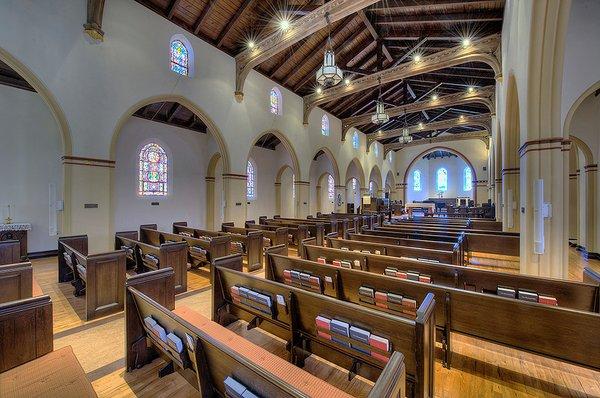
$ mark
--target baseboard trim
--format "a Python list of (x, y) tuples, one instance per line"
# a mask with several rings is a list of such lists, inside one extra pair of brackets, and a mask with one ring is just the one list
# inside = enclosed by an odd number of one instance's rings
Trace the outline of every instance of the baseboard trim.
[(28, 258), (31, 259), (36, 259), (50, 257), (57, 256), (58, 254), (58, 250), (51, 250), (47, 251), (44, 251), (28, 253)]

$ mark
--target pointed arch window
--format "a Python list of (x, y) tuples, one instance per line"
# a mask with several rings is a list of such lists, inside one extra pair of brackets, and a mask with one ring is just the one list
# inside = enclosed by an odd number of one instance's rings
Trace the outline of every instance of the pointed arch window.
[(333, 177), (331, 176), (333, 175), (328, 175), (328, 198), (331, 200), (333, 200), (335, 196), (335, 182)]
[(441, 168), (437, 170), (437, 179), (436, 181), (437, 191), (443, 192), (447, 191), (447, 180), (448, 178), (447, 171), (445, 168)]
[(374, 183), (375, 182), (371, 181), (369, 183), (369, 188), (370, 196), (374, 197)]
[(378, 157), (379, 153), (379, 149), (377, 143), (375, 143), (377, 142), (373, 143), (373, 152), (375, 157)]
[(352, 188), (355, 192), (357, 188), (357, 180), (358, 179), (354, 178), (352, 180)]
[(171, 71), (184, 76), (189, 76), (189, 51), (185, 44), (179, 39), (171, 40), (170, 47), (170, 67)]
[(354, 149), (358, 149), (360, 144), (358, 133), (358, 132), (355, 131), (352, 138), (352, 145)]
[(294, 200), (296, 196), (295, 181), (295, 176), (293, 173), (292, 178), (292, 196)]
[(413, 191), (417, 192), (421, 191), (421, 174), (420, 170), (415, 170), (413, 173)]
[(164, 149), (159, 145), (155, 143), (151, 143), (144, 145), (139, 154), (138, 193), (141, 196), (166, 196), (168, 191), (168, 158)]
[(464, 179), (463, 190), (466, 191), (471, 191), (472, 189), (472, 171), (470, 167), (466, 167), (464, 170)]
[(328, 119), (327, 115), (323, 115), (321, 123), (321, 134), (324, 136), (329, 136), (330, 132), (330, 128), (329, 117)]
[(270, 112), (275, 115), (281, 115), (282, 113), (282, 96), (280, 90), (276, 87), (275, 87), (271, 89), (270, 94)]
[(256, 168), (254, 163), (252, 160), (248, 160), (247, 165), (247, 199), (252, 200), (256, 199)]

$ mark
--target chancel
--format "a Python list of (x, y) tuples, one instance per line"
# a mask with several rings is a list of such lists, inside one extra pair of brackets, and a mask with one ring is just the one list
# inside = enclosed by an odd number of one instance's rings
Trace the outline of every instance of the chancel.
[(4, 0), (0, 4), (0, 397), (335, 397), (408, 398), (461, 397), (600, 397), (600, 174), (600, 0), (51, 0), (39, 1)]

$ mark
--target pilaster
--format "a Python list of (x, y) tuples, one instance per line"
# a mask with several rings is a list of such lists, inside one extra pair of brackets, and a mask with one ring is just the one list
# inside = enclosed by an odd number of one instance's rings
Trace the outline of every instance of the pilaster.
[(233, 222), (237, 226), (244, 226), (247, 213), (247, 200), (246, 196), (247, 188), (246, 184), (247, 176), (243, 174), (232, 174), (230, 173), (222, 175), (225, 204), (224, 222)]
[(306, 218), (309, 214), (310, 210), (309, 206), (310, 200), (310, 183), (307, 181), (294, 181), (296, 195), (295, 212), (296, 212), (295, 216), (299, 218)]

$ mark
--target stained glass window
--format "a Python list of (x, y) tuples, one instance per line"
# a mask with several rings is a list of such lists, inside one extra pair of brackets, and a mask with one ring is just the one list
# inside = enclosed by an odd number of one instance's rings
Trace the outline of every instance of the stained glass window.
[(437, 172), (437, 190), (443, 192), (447, 191), (447, 170), (444, 168), (440, 168)]
[(390, 152), (392, 151), (388, 152), (388, 160), (391, 164), (392, 160), (392, 152)]
[(464, 191), (471, 191), (472, 189), (472, 172), (469, 166), (464, 169)]
[(139, 155), (139, 161), (138, 194), (142, 196), (163, 196), (167, 195), (168, 172), (168, 161), (167, 156), (163, 148), (159, 145), (155, 143), (149, 143), (142, 148)]
[(281, 115), (282, 113), (281, 109), (282, 105), (282, 102), (281, 93), (278, 88), (275, 87), (271, 89), (270, 94), (270, 112), (275, 115)]
[(323, 115), (322, 119), (321, 130), (321, 134), (324, 136), (329, 136), (329, 128), (330, 130), (329, 124), (329, 120), (327, 116), (328, 115)]
[(359, 137), (357, 132), (354, 132), (352, 140), (352, 145), (354, 149), (358, 149), (359, 147), (360, 142), (359, 141)]
[(419, 170), (415, 170), (413, 173), (413, 191), (421, 191), (421, 173)]
[(335, 196), (335, 182), (333, 177), (331, 176), (333, 175), (328, 175), (328, 198), (331, 200), (333, 200)]
[(373, 143), (373, 150), (375, 157), (378, 157), (379, 152), (378, 151), (378, 147), (377, 143)]
[(295, 195), (295, 175), (292, 175), (292, 196), (294, 200), (296, 196)]
[(356, 178), (353, 178), (352, 181), (352, 189), (355, 191), (357, 188), (357, 182)]
[(369, 183), (369, 191), (371, 196), (373, 197), (374, 195), (374, 183), (375, 182), (371, 181)]
[(189, 76), (189, 55), (188, 50), (182, 41), (178, 40), (172, 40), (170, 47), (170, 66), (172, 71), (181, 75), (185, 76)]
[(249, 160), (247, 163), (247, 199), (250, 200), (254, 200), (256, 197), (256, 172), (255, 167), (252, 161)]

